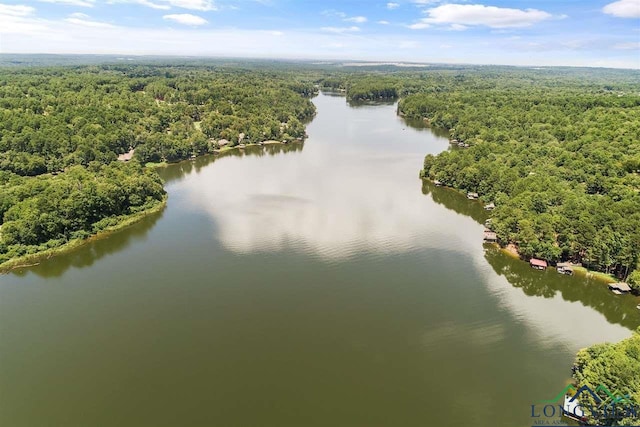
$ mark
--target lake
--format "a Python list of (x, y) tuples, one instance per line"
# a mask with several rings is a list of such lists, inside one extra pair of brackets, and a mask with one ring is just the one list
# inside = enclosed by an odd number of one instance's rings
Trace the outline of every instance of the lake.
[(254, 147), (173, 165), (161, 170), (170, 197), (166, 209), (127, 229), (30, 268), (0, 277), (0, 426), (299, 426), (531, 426), (531, 404), (554, 397), (567, 384), (576, 350), (595, 343), (625, 339), (640, 322), (634, 299), (614, 296), (598, 281), (532, 270), (528, 265), (482, 244), (484, 209), (455, 191), (434, 186), (417, 178), (425, 154), (449, 149), (446, 135), (396, 116), (394, 104), (348, 105), (344, 97), (323, 93), (314, 99), (318, 114), (308, 126), (309, 139), (298, 145)]

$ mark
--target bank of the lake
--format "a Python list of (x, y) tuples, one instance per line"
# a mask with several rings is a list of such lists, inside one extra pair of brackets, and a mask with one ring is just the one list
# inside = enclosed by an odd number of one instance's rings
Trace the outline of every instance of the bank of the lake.
[(303, 144), (256, 146), (198, 158), (158, 169), (169, 197), (165, 209), (109, 236), (0, 278), (0, 424), (14, 427), (71, 425), (157, 427), (180, 425), (274, 426), (366, 425), (380, 427), (472, 424), (479, 427), (530, 425), (531, 404), (556, 395), (563, 387), (578, 349), (598, 342), (623, 340), (640, 324), (639, 310), (611, 299), (607, 290), (575, 277), (532, 271), (527, 265), (479, 244), (485, 212), (481, 206), (415, 178), (425, 152), (437, 153), (448, 148), (447, 138), (396, 116), (394, 103), (350, 107), (343, 97), (321, 95), (313, 100), (319, 112), (307, 128), (309, 139)]
[(43, 260), (62, 255), (78, 249), (89, 243), (98, 239), (108, 238), (111, 234), (121, 231), (133, 225), (148, 216), (161, 212), (166, 206), (168, 195), (165, 195), (161, 201), (159, 201), (152, 206), (142, 211), (118, 217), (106, 218), (110, 222), (115, 222), (115, 224), (110, 225), (95, 233), (85, 238), (81, 238), (73, 239), (61, 245), (10, 259), (0, 264), (0, 274), (6, 274), (13, 270), (37, 266)]
[[(576, 277), (595, 282), (594, 285), (606, 286), (619, 280), (612, 275), (597, 271), (581, 266), (573, 266), (574, 273)], [(507, 256), (514, 258), (524, 265), (528, 266), (528, 262), (519, 251), (517, 245), (510, 243), (503, 245), (499, 243), (482, 243), (482, 236), (478, 235), (478, 241), (485, 246), (492, 246), (498, 249)], [(468, 200), (464, 191), (453, 187), (443, 186), (439, 186), (439, 191), (449, 191), (456, 195), (462, 202), (484, 209), (484, 203), (478, 200)], [(491, 218), (490, 213), (485, 210), (485, 214), (476, 216), (476, 220), (481, 223)], [(624, 295), (621, 297), (640, 303), (640, 297), (637, 296), (631, 295)], [(423, 171), (421, 171), (420, 176), (423, 181), (434, 187), (436, 187), (433, 181), (423, 176)], [(618, 300), (619, 296), (610, 293), (610, 298)], [(554, 271), (556, 269), (551, 265), (550, 270)]]
[(195, 159), (212, 155), (223, 155), (227, 153), (235, 152), (247, 148), (264, 146), (275, 145), (291, 145), (304, 143), (304, 138), (298, 138), (291, 141), (284, 141), (268, 140), (255, 143), (244, 143), (231, 146), (232, 145), (227, 145), (220, 148), (217, 148), (208, 153), (193, 157), (189, 159), (185, 159), (177, 160), (172, 162), (168, 161), (156, 162), (158, 163), (150, 162), (146, 163), (145, 166), (152, 169), (163, 168), (173, 164), (195, 160)]
[[(604, 283), (611, 283), (619, 281), (621, 278), (617, 278), (612, 274), (597, 270), (590, 269), (582, 266), (578, 266), (573, 268), (574, 270), (583, 274), (592, 276), (598, 278)], [(520, 251), (515, 243), (507, 240), (506, 242), (495, 243), (507, 254), (511, 256), (514, 256), (524, 261), (528, 260)], [(421, 169), (419, 173), (420, 178), (435, 183), (436, 179), (432, 176), (428, 176), (427, 170)], [(440, 184), (445, 188), (456, 192), (462, 195), (467, 194), (467, 190), (465, 189)], [(476, 203), (483, 206), (489, 201), (475, 200), (469, 200), (469, 203)], [(492, 219), (491, 214), (487, 215), (487, 219)]]

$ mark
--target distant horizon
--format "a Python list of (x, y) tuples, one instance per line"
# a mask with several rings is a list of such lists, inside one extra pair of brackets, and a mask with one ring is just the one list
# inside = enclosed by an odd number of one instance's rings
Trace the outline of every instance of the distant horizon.
[(386, 60), (382, 59), (326, 58), (280, 57), (239, 56), (227, 55), (191, 55), (169, 54), (136, 54), (114, 53), (60, 53), (38, 52), (0, 52), (0, 57), (22, 56), (27, 57), (44, 56), (64, 58), (99, 57), (110, 58), (120, 61), (126, 61), (130, 59), (168, 59), (207, 60), (218, 61), (227, 60), (250, 61), (270, 61), (286, 63), (297, 63), (313, 65), (329, 65), (347, 67), (395, 66), (399, 68), (427, 68), (435, 66), (488, 67), (502, 67), (536, 69), (564, 68), (614, 70), (627, 71), (640, 71), (640, 66), (635, 68), (577, 65), (555, 65), (492, 63), (446, 62), (429, 62), (405, 60)]
[(227, 57), (304, 60), (435, 63), (449, 64), (640, 69), (640, 0), (571, 0), (559, 2), (551, 0), (383, 0), (368, 1), (350, 0), (304, 1), (280, 0), (0, 0), (0, 53), (19, 54)]

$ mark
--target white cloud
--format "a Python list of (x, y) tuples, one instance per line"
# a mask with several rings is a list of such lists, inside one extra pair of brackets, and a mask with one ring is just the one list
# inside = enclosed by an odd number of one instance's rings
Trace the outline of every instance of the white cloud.
[(35, 12), (35, 8), (29, 6), (21, 5), (10, 5), (0, 4), (0, 15), (17, 16), (27, 16), (32, 14)]
[(137, 4), (155, 9), (163, 10), (167, 10), (173, 7), (192, 10), (205, 11), (216, 11), (218, 8), (213, 0), (153, 0), (155, 1), (147, 0), (108, 0), (108, 3), (114, 4), (115, 3), (126, 3)]
[(359, 23), (363, 23), (367, 22), (367, 18), (363, 16), (357, 16), (353, 17), (345, 18), (344, 21), (349, 22)]
[(144, 6), (159, 10), (168, 10), (172, 7), (171, 6), (164, 4), (157, 4), (152, 2), (148, 0), (134, 0), (135, 3)]
[(640, 42), (627, 42), (623, 43), (619, 43), (615, 45), (614, 44), (614, 49), (621, 50), (640, 50)]
[(114, 28), (114, 26), (108, 23), (97, 21), (92, 20), (88, 15), (81, 13), (73, 13), (66, 18), (65, 22), (76, 25), (93, 28)]
[(386, 5), (387, 9), (392, 10), (396, 9), (401, 5), (398, 3), (392, 2), (388, 2)]
[(181, 8), (194, 10), (207, 11), (217, 10), (217, 7), (212, 0), (160, 0), (166, 2), (173, 6)]
[(154, 3), (148, 0), (107, 0), (107, 4), (136, 4), (160, 10), (167, 10), (171, 9), (171, 6), (164, 4), (160, 4)]
[(606, 5), (602, 10), (605, 13), (616, 17), (625, 18), (640, 18), (640, 0), (620, 0)]
[(322, 27), (321, 30), (325, 32), (335, 33), (339, 34), (344, 33), (356, 32), (360, 31), (360, 28), (356, 26), (351, 26), (349, 27)]
[(41, 2), (50, 3), (54, 3), (64, 5), (74, 6), (81, 7), (93, 7), (95, 3), (95, 0), (38, 0)]
[(48, 28), (45, 22), (32, 16), (35, 11), (34, 7), (22, 5), (10, 5), (0, 4), (0, 36), (0, 48), (2, 47), (3, 41), (3, 37), (13, 34), (21, 36), (25, 35), (39, 35), (47, 32)]
[(168, 15), (164, 15), (163, 19), (172, 21), (176, 22), (180, 24), (192, 26), (200, 26), (208, 23), (209, 22), (202, 17), (190, 14), (170, 14)]
[(536, 9), (524, 9), (503, 8), (492, 6), (487, 6), (478, 4), (472, 5), (450, 4), (445, 4), (426, 11), (428, 17), (419, 21), (426, 24), (446, 24), (470, 26), (485, 26), (493, 28), (513, 28), (526, 27), (545, 20), (552, 18), (552, 14)]
[(425, 29), (431, 27), (431, 25), (423, 21), (426, 21), (424, 20), (420, 20), (422, 21), (406, 26), (410, 29), (415, 30)]
[(463, 31), (467, 29), (468, 27), (464, 25), (458, 24), (452, 24), (449, 28), (450, 30), (457, 31)]
[(377, 24), (384, 25), (388, 25), (391, 23), (388, 21), (384, 20), (381, 20), (377, 21)]
[(343, 22), (364, 23), (369, 20), (364, 16), (356, 16), (350, 17), (345, 13), (337, 10), (331, 9), (321, 11), (321, 15), (332, 18), (340, 18)]

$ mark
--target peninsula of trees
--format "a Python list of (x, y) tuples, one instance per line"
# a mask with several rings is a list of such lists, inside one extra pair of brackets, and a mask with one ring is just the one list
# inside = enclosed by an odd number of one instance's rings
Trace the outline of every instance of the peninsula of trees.
[[(615, 344), (605, 343), (595, 345), (579, 351), (576, 358), (573, 377), (579, 387), (586, 385), (596, 391), (600, 385), (606, 387), (611, 393), (615, 393), (614, 398), (620, 398), (619, 402), (615, 406), (609, 396), (603, 395), (602, 399), (609, 405), (609, 411), (588, 411), (588, 425), (628, 426), (637, 424), (640, 406), (640, 330), (637, 330), (632, 337)], [(599, 405), (589, 393), (582, 393), (581, 398), (581, 405), (586, 408), (590, 407), (597, 408)]]

